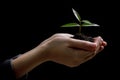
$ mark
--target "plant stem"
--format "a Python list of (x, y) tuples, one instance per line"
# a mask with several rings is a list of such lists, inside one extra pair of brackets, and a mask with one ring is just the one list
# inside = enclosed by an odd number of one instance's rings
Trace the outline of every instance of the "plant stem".
[(81, 21), (79, 21), (79, 26), (80, 24), (79, 29), (79, 33), (81, 33), (81, 29), (82, 25), (81, 26)]
[(81, 24), (79, 27), (79, 33), (81, 33)]

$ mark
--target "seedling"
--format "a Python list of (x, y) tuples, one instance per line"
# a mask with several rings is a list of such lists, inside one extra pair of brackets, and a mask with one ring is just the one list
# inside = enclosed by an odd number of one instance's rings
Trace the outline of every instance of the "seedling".
[(73, 13), (78, 21), (78, 23), (68, 23), (61, 26), (62, 27), (79, 27), (79, 32), (77, 33), (81, 33), (81, 28), (84, 27), (96, 26), (100, 26), (97, 24), (93, 23), (88, 20), (82, 20), (81, 17), (77, 11), (72, 8)]
[[(81, 17), (77, 11), (72, 8), (73, 13), (76, 18), (78, 22), (70, 23), (65, 24), (60, 27), (79, 27), (78, 34), (80, 34), (81, 36), (81, 31), (82, 27), (87, 27), (96, 26), (100, 26), (97, 24), (93, 23), (88, 20), (82, 20)], [(85, 37), (86, 36), (84, 36), (84, 37)], [(83, 35), (82, 35), (82, 36), (83, 36)]]

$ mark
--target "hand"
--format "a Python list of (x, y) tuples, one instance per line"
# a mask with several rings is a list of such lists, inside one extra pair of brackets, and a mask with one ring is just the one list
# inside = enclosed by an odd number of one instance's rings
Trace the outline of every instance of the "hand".
[(13, 67), (13, 69), (16, 75), (16, 78), (19, 78), (26, 74), (26, 73), (30, 71), (39, 65), (47, 61), (53, 61), (57, 63), (65, 65), (70, 67), (74, 67), (79, 65), (91, 59), (98, 53), (104, 49), (104, 47), (108, 44), (100, 37), (96, 37), (94, 38), (94, 42), (92, 42), (81, 40), (70, 38), (74, 36), (70, 34), (60, 33), (52, 36), (44, 41), (36, 47), (27, 52), (15, 59), (11, 61), (11, 63)]
[(98, 53), (104, 49), (104, 47), (108, 44), (100, 37), (96, 37), (94, 38), (94, 42), (92, 42), (81, 40), (70, 38), (74, 36), (70, 34), (66, 34), (58, 33), (60, 34), (56, 34), (51, 37), (47, 39), (39, 45), (44, 51), (43, 51), (46, 55), (46, 57), (47, 59), (58, 63), (63, 64), (70, 67), (74, 67), (79, 65), (91, 59)]

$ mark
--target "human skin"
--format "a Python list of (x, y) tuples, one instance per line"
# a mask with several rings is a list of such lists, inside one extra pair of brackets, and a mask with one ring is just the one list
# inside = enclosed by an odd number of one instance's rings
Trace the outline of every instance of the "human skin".
[(12, 61), (11, 63), (14, 71), (16, 75), (16, 78), (19, 78), (23, 76), (39, 65), (47, 61), (51, 61), (68, 66), (69, 67), (75, 67), (91, 59), (98, 53), (102, 51), (107, 44), (100, 36), (94, 38), (94, 42), (84, 41), (85, 40), (72, 39), (73, 35), (65, 33), (59, 33), (52, 35), (52, 36), (45, 40), (37, 46), (34, 48), (23, 54), (19, 57), (13, 60)]

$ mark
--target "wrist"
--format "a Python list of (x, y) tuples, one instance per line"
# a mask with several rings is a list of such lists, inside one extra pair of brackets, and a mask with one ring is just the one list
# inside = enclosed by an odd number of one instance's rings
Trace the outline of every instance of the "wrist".
[(47, 51), (47, 47), (42, 45), (40, 45), (38, 46), (31, 51), (32, 54), (34, 55), (38, 62), (42, 63), (48, 61), (49, 59), (49, 52)]

